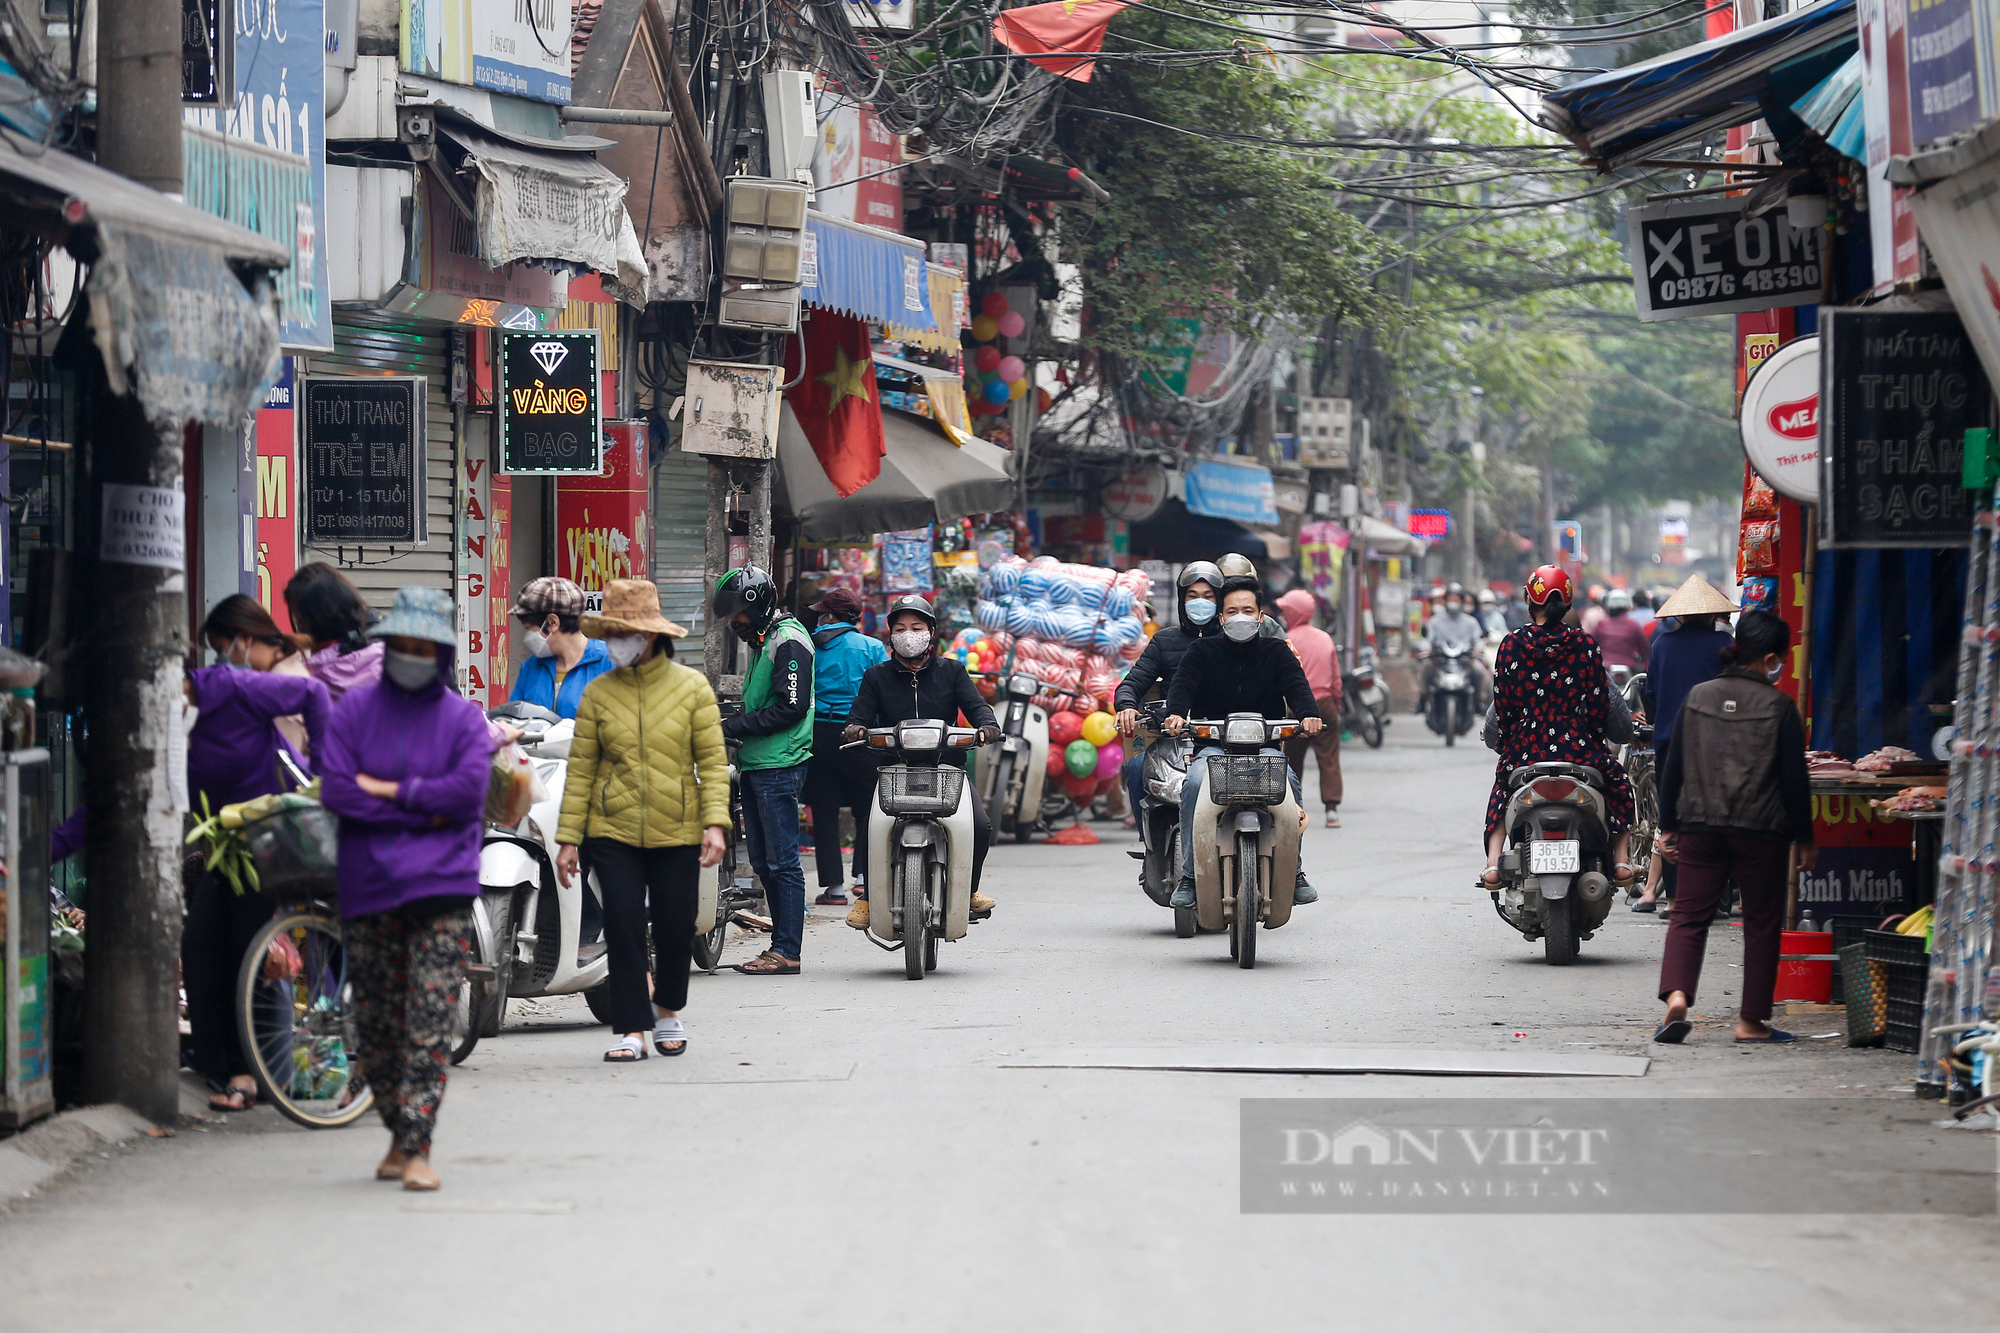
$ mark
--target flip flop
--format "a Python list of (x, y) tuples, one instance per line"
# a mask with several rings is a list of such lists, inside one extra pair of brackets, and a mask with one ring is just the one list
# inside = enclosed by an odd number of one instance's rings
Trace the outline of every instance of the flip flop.
[(1692, 1023), (1685, 1019), (1667, 1021), (1657, 1028), (1653, 1038), (1654, 1043), (1667, 1044), (1682, 1044), (1691, 1031)]
[(1780, 1029), (1772, 1028), (1769, 1036), (1760, 1038), (1746, 1038), (1738, 1036), (1733, 1038), (1734, 1044), (1786, 1044), (1795, 1043), (1798, 1039), (1795, 1034)]
[[(255, 1090), (236, 1087), (227, 1087), (210, 1098), (208, 1104), (211, 1110), (222, 1113), (237, 1113), (254, 1109), (257, 1103), (257, 1094)], [(224, 1104), (235, 1098), (241, 1098), (241, 1105), (235, 1106)]]
[(814, 900), (815, 905), (834, 906), (849, 906), (849, 900), (845, 893), (837, 889), (820, 892)]
[[(674, 1057), (684, 1054), (687, 1048), (687, 1034), (679, 1016), (669, 1018), (656, 1018), (652, 1038), (655, 1051), (663, 1057)], [(667, 1049), (670, 1044), (676, 1049)]]
[(617, 1064), (631, 1064), (648, 1058), (649, 1054), (640, 1038), (629, 1035), (623, 1037), (604, 1053), (603, 1062)]
[(795, 961), (788, 962), (771, 952), (767, 951), (746, 963), (735, 965), (734, 970), (746, 975), (761, 976), (796, 975), (800, 972), (800, 964)]

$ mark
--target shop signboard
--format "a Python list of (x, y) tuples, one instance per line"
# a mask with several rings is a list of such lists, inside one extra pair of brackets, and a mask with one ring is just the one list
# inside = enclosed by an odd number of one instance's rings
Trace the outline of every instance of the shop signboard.
[(1814, 841), (1819, 850), (1815, 869), (1801, 872), (1798, 900), (1801, 910), (1809, 909), (1819, 921), (1835, 915), (1881, 915), (1887, 904), (1911, 902), (1915, 886), (1911, 823), (1881, 818), (1865, 795), (1816, 794), (1811, 798), (1814, 821)]
[(1272, 475), (1268, 468), (1245, 462), (1212, 458), (1194, 463), (1185, 474), (1185, 503), (1191, 512), (1241, 523), (1273, 527), (1279, 522)]
[(1972, 128), (1981, 120), (1975, 6), (1974, 0), (1907, 0), (1907, 31), (1905, 36), (1911, 141), (1918, 147)]
[(1952, 311), (1886, 311), (1879, 307), (1823, 311), (1819, 444), (1823, 455), (1819, 496), (1822, 545), (1832, 547), (1955, 547), (1967, 545), (1972, 515), (1971, 496), (1962, 487), (1963, 438), (1967, 428), (1987, 425), (1991, 391), (1962, 322)]
[(1907, 55), (1908, 0), (1857, 0), (1857, 19), (1862, 59), (1862, 87), (1870, 241), (1874, 291), (1885, 291), (1900, 282), (1916, 278), (1920, 270), (1920, 251), (1910, 188), (1890, 184), (1887, 172), (1892, 157), (1909, 155), (1913, 150)]
[(1169, 481), (1167, 470), (1159, 463), (1143, 463), (1109, 482), (1099, 494), (1106, 515), (1130, 522), (1141, 522), (1154, 516), (1168, 499)]
[(467, 697), (489, 708), (505, 702), (509, 694), (509, 578), (506, 545), (506, 525), (510, 480), (494, 473), (490, 418), (483, 414), (469, 419), (466, 445), (459, 460), (455, 501), (458, 514), (458, 550), (454, 570), (460, 594), (455, 600), (458, 622), (460, 687)]
[(536, 101), (567, 105), (571, 96), (571, 6), (552, 0), (400, 0), (399, 66), (405, 72)]
[(502, 473), (510, 475), (598, 475), (603, 465), (599, 331), (585, 330), (503, 331), (498, 334), (498, 424)]
[(283, 632), (293, 632), (288, 609), (282, 594), (298, 566), (298, 517), (296, 509), (297, 454), (294, 415), (294, 363), (291, 357), (280, 357), (278, 376), (255, 415), (254, 519), (256, 544), (255, 581), (257, 599)]
[(1814, 228), (1794, 228), (1782, 208), (1752, 219), (1745, 214), (1746, 196), (1687, 200), (1628, 209), (1629, 241), (1639, 319), (1644, 322), (1819, 303), (1821, 296), (1820, 233)]
[(1413, 508), (1410, 512), (1407, 530), (1413, 535), (1434, 544), (1447, 540), (1451, 534), (1452, 528), (1451, 514), (1448, 509), (1426, 508)]
[(564, 476), (556, 484), (558, 572), (588, 592), (602, 591), (612, 579), (647, 579), (651, 574), (647, 543), (650, 527), (645, 423), (637, 421), (605, 422), (604, 463), (598, 474), (590, 476)]
[(305, 513), (303, 543), (319, 547), (424, 543), (427, 539), (424, 460), (426, 379), (421, 376), (303, 376), (297, 378), (297, 427)]
[(1806, 503), (1818, 502), (1819, 466), (1820, 341), (1815, 336), (1795, 340), (1763, 359), (1750, 380), (1739, 405), (1739, 432), (1749, 464), (1778, 494)]
[(534, 331), (550, 327), (568, 304), (568, 276), (522, 261), (489, 268), (478, 254), (478, 227), (448, 197), (432, 172), (424, 172), (411, 201), (409, 243), (417, 281), (399, 285), (385, 303), (392, 312), (468, 325)]
[(828, 94), (819, 150), (813, 165), (818, 194), (815, 206), (824, 215), (899, 232), (903, 229), (904, 195), (899, 167), (900, 143), (871, 106)]

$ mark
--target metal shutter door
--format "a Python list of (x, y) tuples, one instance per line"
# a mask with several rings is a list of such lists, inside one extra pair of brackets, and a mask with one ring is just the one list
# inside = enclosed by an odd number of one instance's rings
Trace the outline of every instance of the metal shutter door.
[(707, 515), (707, 461), (703, 456), (686, 454), (675, 449), (665, 453), (654, 469), (653, 486), (654, 533), (653, 577), (660, 590), (664, 613), (671, 620), (687, 628), (693, 641), (699, 641), (705, 627), (707, 599), (703, 576)]
[(302, 561), (322, 560), (340, 567), (374, 606), (387, 608), (399, 587), (429, 587), (455, 593), (453, 562), (454, 530), (453, 490), (455, 479), (454, 409), (449, 400), (449, 337), (445, 331), (427, 331), (402, 323), (358, 323), (349, 318), (335, 319), (333, 352), (299, 357), (301, 371), (314, 374), (422, 374), (429, 381), (426, 402), (426, 486), (427, 542), (413, 547), (305, 548)]

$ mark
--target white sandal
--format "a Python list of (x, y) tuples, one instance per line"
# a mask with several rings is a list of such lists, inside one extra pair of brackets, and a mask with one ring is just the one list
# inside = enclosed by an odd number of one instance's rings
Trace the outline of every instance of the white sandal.
[[(603, 1058), (605, 1062), (616, 1064), (630, 1064), (650, 1057), (642, 1040), (636, 1036), (626, 1035), (605, 1052)], [(632, 1052), (629, 1057), (620, 1055), (619, 1052)]]
[[(657, 1018), (653, 1032), (653, 1045), (658, 1054), (664, 1057), (671, 1057), (683, 1054), (687, 1048), (687, 1034), (679, 1016)], [(667, 1043), (679, 1043), (678, 1049), (668, 1050)]]

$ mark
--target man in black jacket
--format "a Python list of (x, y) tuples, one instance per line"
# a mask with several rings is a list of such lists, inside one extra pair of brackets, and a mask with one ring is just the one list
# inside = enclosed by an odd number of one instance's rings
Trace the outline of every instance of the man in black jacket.
[[(1199, 640), (1183, 655), (1168, 691), (1166, 729), (1174, 735), (1184, 729), (1188, 717), (1220, 719), (1233, 712), (1255, 712), (1267, 718), (1285, 717), (1288, 708), (1307, 736), (1315, 735), (1323, 724), (1303, 668), (1286, 640), (1263, 637), (1257, 585), (1254, 579), (1229, 579), (1222, 600), (1222, 637)], [(1191, 761), (1182, 794), (1182, 830), (1192, 828), (1208, 756), (1221, 751), (1209, 746)], [(1195, 904), (1193, 857), (1182, 857), (1182, 878), (1170, 903), (1186, 908)], [(1306, 882), (1302, 862), (1294, 893), (1294, 905), (1317, 902), (1317, 892)], [(1298, 798), (1298, 774), (1290, 775)], [(1273, 746), (1266, 753), (1282, 754)]]
[[(937, 654), (936, 615), (929, 602), (914, 594), (901, 597), (891, 606), (888, 618), (892, 656), (863, 673), (843, 736), (850, 741), (861, 739), (866, 730), (917, 719), (941, 719), (953, 725), (961, 712), (979, 732), (982, 745), (1000, 739), (996, 716), (960, 663)], [(995, 901), (979, 892), (982, 866), (992, 840), (991, 826), (972, 782), (965, 787), (972, 804), (974, 832), (970, 911), (976, 917), (990, 914)], [(846, 922), (859, 930), (867, 927), (869, 916), (865, 892), (851, 909)], [(965, 750), (945, 750), (940, 761), (963, 767), (968, 762)], [(866, 837), (866, 828), (857, 828), (857, 837)]]
[[(1137, 734), (1140, 718), (1139, 710), (1153, 688), (1164, 694), (1183, 655), (1197, 639), (1220, 634), (1217, 603), (1223, 580), (1218, 568), (1212, 562), (1198, 561), (1184, 565), (1177, 579), (1177, 623), (1159, 628), (1117, 687), (1114, 697), (1117, 728), (1128, 739)], [(1124, 774), (1129, 809), (1135, 821), (1141, 811), (1144, 747), (1132, 746)]]

